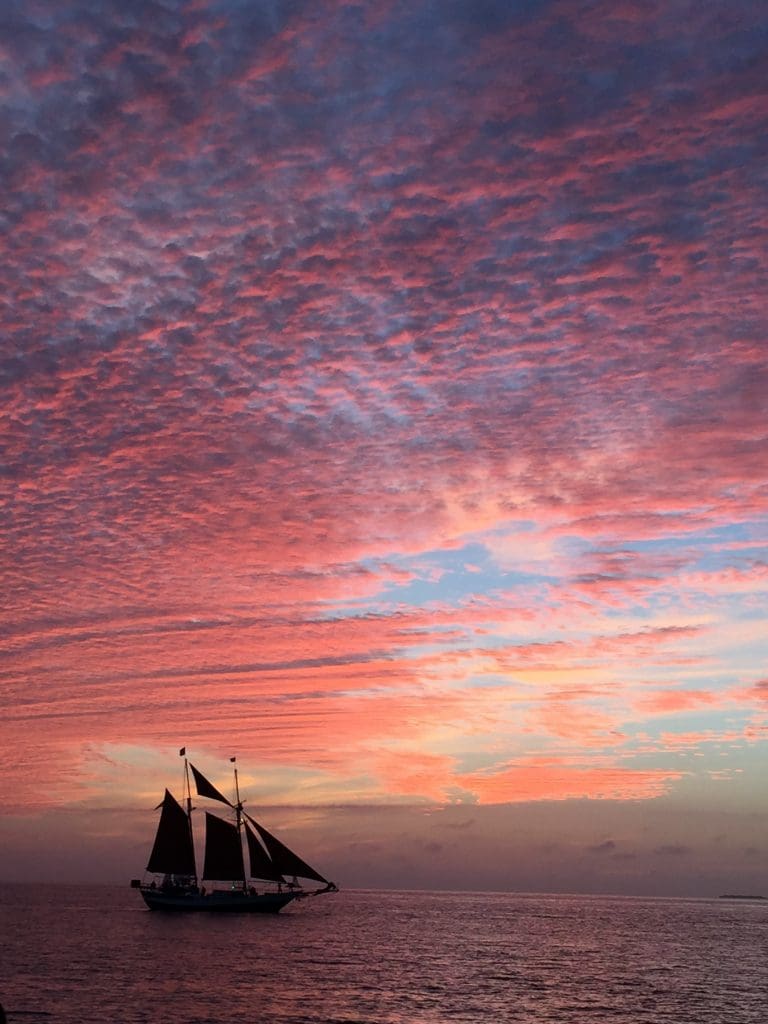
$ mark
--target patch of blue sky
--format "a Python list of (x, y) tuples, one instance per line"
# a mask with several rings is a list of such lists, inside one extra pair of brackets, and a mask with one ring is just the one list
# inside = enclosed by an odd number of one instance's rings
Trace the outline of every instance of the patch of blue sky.
[(734, 561), (765, 554), (768, 549), (765, 520), (750, 520), (741, 522), (716, 526), (708, 524), (700, 529), (691, 529), (682, 536), (676, 528), (668, 534), (649, 538), (638, 538), (622, 542), (622, 547), (637, 552), (670, 552), (679, 555), (682, 546), (697, 567), (715, 570)]
[(732, 568), (744, 570), (756, 562), (768, 560), (768, 545), (746, 542), (737, 542), (738, 548), (714, 544), (708, 549), (701, 548), (697, 553), (696, 568), (704, 572), (715, 572), (725, 569)]
[(716, 653), (721, 663), (727, 663), (729, 675), (726, 685), (739, 681), (748, 683), (759, 677), (765, 677), (765, 666), (768, 659), (768, 646), (763, 631), (752, 639), (740, 636), (737, 643), (731, 643), (718, 649)]
[(628, 736), (628, 743), (642, 742), (647, 739), (660, 742), (666, 751), (670, 743), (674, 746), (674, 738), (670, 741), (669, 737), (674, 737), (683, 734), (698, 734), (701, 738), (695, 746), (721, 746), (732, 742), (729, 733), (741, 730), (751, 721), (753, 713), (749, 708), (729, 708), (725, 713), (721, 706), (713, 705), (710, 709), (690, 710), (638, 719), (621, 723), (621, 731)]
[[(764, 622), (768, 617), (766, 610), (768, 606), (768, 601), (761, 606), (744, 607), (740, 609), (737, 616), (738, 620), (743, 622), (758, 621)], [(762, 646), (763, 652), (765, 649), (765, 645), (763, 642)], [(760, 591), (761, 594), (766, 591)], [(768, 635), (768, 630), (765, 634)]]
[(714, 759), (720, 760), (715, 753), (708, 751), (703, 753), (698, 747), (684, 747), (679, 749), (651, 751), (641, 750), (634, 752), (621, 751), (619, 764), (621, 768), (630, 771), (661, 772), (678, 772), (682, 777), (670, 781), (668, 792), (672, 792), (682, 785), (685, 778), (692, 777), (710, 767)]
[[(472, 652), (475, 656), (478, 652), (478, 644), (468, 634), (454, 628), (442, 631), (445, 639), (438, 642), (420, 643), (414, 642), (410, 647), (399, 649), (398, 656), (404, 659), (417, 660), (428, 660), (444, 654), (448, 651), (460, 653), (463, 651)], [(464, 688), (469, 685), (475, 685), (476, 677), (474, 676), (456, 678), (453, 682), (440, 676), (440, 689)], [(490, 650), (492, 645), (490, 637), (483, 637), (483, 650)], [(431, 629), (430, 634), (435, 635), (441, 632), (437, 629)], [(413, 640), (417, 639), (416, 633)]]
[(384, 613), (400, 607), (458, 606), (477, 597), (493, 600), (493, 595), (521, 585), (544, 582), (548, 578), (539, 573), (500, 569), (483, 543), (472, 542), (456, 549), (437, 549), (413, 555), (394, 555), (385, 560), (368, 560), (361, 562), (361, 567), (375, 577), (381, 577), (381, 586), (373, 593), (352, 602), (341, 602), (342, 607), (347, 605), (348, 613), (359, 614), (362, 607)]
[(384, 591), (418, 604), (435, 599), (443, 603), (458, 603), (478, 595), (493, 595), (494, 592), (508, 590), (516, 585), (542, 581), (548, 579), (541, 573), (499, 567), (483, 544), (472, 543), (453, 550), (431, 551), (417, 557), (404, 560), (398, 564), (414, 573), (414, 580), (407, 586), (390, 585)]
[[(476, 689), (504, 689), (508, 691), (510, 686), (514, 685), (519, 692), (519, 696), (516, 702), (519, 707), (526, 706), (530, 703), (534, 703), (539, 692), (537, 688), (531, 686), (531, 697), (529, 702), (524, 699), (526, 686), (509, 674), (490, 673), (482, 675), (472, 674), (461, 682), (461, 686), (469, 686)], [(497, 638), (490, 637), (489, 650), (496, 646), (509, 646), (503, 638), (498, 638), (498, 642), (495, 642)]]

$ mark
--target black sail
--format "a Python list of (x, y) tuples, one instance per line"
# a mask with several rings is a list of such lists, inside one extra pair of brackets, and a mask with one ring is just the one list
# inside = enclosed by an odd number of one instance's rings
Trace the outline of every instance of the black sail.
[(265, 846), (276, 869), (284, 875), (313, 879), (325, 884), (329, 884), (327, 880), (312, 868), (279, 840), (270, 833), (257, 822), (249, 816), (249, 819), (257, 830)]
[(276, 867), (254, 833), (246, 823), (245, 828), (248, 845), (251, 877), (261, 879), (280, 882), (286, 881)]
[(185, 811), (166, 788), (162, 806), (161, 815), (153, 848), (147, 866), (147, 871), (163, 873), (195, 876), (194, 850), (189, 819)]
[(232, 807), (232, 803), (215, 788), (205, 777), (205, 776), (190, 763), (190, 768), (194, 778), (198, 795), (220, 801)]
[(244, 881), (243, 851), (239, 831), (236, 826), (206, 812), (206, 834), (203, 878), (217, 880), (231, 880)]

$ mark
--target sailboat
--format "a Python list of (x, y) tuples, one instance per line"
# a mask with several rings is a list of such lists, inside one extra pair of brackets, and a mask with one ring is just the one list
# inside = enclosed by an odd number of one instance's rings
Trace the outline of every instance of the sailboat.
[[(247, 813), (240, 798), (237, 766), (234, 767), (234, 803), (221, 793), (186, 757), (186, 747), (179, 752), (184, 758), (184, 806), (166, 788), (155, 840), (146, 869), (153, 876), (152, 881), (133, 879), (130, 886), (138, 888), (149, 910), (276, 913), (293, 901), (338, 890), (336, 885), (326, 879)], [(235, 817), (233, 822), (205, 810), (205, 849), (202, 873), (198, 874), (194, 843), (190, 773), (194, 779), (197, 795), (227, 805)], [(321, 883), (321, 888), (307, 890), (298, 882), (299, 878)], [(248, 856), (244, 859), (243, 832), (245, 836)]]

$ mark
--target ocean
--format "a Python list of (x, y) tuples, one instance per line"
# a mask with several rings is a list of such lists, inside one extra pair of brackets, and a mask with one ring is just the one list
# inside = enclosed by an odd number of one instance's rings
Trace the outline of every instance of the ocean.
[(765, 1024), (768, 1019), (768, 902), (486, 893), (349, 891), (304, 902), (276, 916), (174, 916), (146, 911), (138, 893), (127, 888), (0, 885), (0, 999), (10, 1023), (83, 1024), (225, 1024), (259, 1022), (274, 1024), (556, 1024), (636, 1024)]

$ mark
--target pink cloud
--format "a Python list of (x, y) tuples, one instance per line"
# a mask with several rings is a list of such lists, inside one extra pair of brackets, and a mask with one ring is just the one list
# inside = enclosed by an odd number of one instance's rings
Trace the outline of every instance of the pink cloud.
[(587, 797), (597, 799), (642, 800), (657, 797), (668, 791), (671, 784), (683, 776), (681, 772), (672, 770), (635, 770), (609, 766), (589, 767), (532, 760), (528, 763), (512, 764), (490, 773), (471, 773), (461, 777), (463, 785), (477, 793), (482, 802), (493, 803), (539, 800), (561, 800)]
[[(322, 775), (312, 799), (334, 799), (346, 784), (362, 799), (440, 799), (462, 787), (485, 801), (591, 796), (652, 799), (676, 784), (676, 752), (725, 738), (736, 744), (762, 739), (763, 682), (749, 684), (739, 659), (762, 656), (758, 615), (767, 572), (760, 546), (765, 518), (764, 193), (762, 147), (768, 113), (753, 44), (735, 23), (693, 3), (673, 18), (627, 5), (583, 12), (577, 24), (561, 4), (524, 14), (498, 4), (495, 31), (451, 5), (323, 6), (322, 11), (220, 14), (202, 1), (155, 25), (120, 11), (111, 19), (74, 6), (45, 20), (31, 7), (8, 24), (3, 85), (11, 131), (6, 162), (8, 241), (0, 276), (3, 581), (3, 748), (26, 754), (2, 760), (1, 777), (20, 804), (75, 800), (95, 771), (83, 751), (91, 743), (178, 747), (178, 731), (205, 749), (244, 745), (274, 768)], [(644, 743), (665, 765), (650, 772), (614, 764)], [(677, 716), (661, 742), (641, 739), (654, 717)], [(579, 61), (541, 58), (558, 41)], [(461, 772), (457, 765), (491, 761), (502, 770)], [(700, 713), (713, 717), (711, 730), (689, 727)], [(553, 749), (582, 759), (541, 761)], [(691, 42), (679, 48), (681, 19)]]
[(721, 695), (706, 691), (684, 690), (658, 690), (645, 696), (638, 700), (638, 709), (651, 714), (663, 714), (688, 711), (703, 707), (728, 703), (728, 698)]

